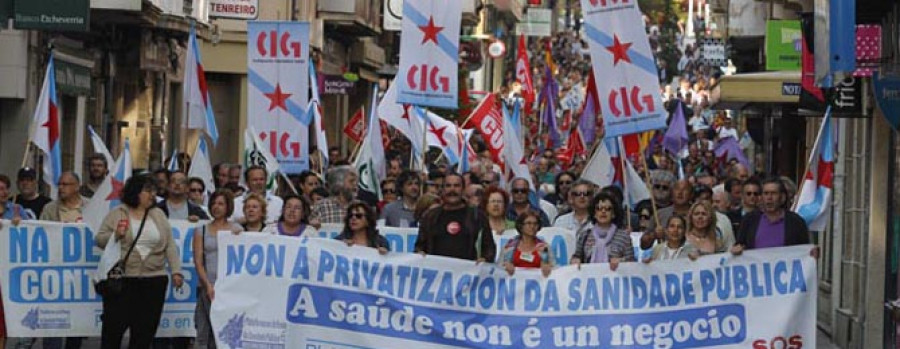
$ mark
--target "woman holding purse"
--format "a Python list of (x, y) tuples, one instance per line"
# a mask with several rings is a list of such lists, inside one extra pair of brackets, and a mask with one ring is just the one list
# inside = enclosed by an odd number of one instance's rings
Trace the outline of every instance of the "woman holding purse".
[(156, 189), (153, 178), (148, 175), (138, 175), (128, 179), (121, 190), (121, 205), (112, 209), (104, 219), (95, 239), (97, 246), (104, 249), (111, 239), (120, 242), (122, 258), (120, 262), (123, 272), (121, 291), (104, 293), (103, 302), (101, 348), (120, 348), (125, 331), (130, 330), (129, 348), (150, 348), (159, 323), (168, 284), (168, 273), (165, 267), (167, 262), (171, 271), (173, 285), (179, 290), (185, 280), (181, 272), (181, 263), (172, 234), (172, 229), (163, 211), (155, 206)]

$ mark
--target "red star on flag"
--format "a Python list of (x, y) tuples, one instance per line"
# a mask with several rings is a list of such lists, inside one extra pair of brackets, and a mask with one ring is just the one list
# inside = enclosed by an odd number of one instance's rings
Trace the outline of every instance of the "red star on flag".
[(120, 181), (114, 177), (112, 177), (111, 180), (112, 189), (109, 195), (107, 196), (105, 200), (108, 201), (115, 200), (119, 200), (121, 195), (121, 191), (124, 185), (123, 182)]
[(404, 104), (403, 107), (404, 111), (401, 117), (402, 119), (406, 119), (409, 125), (410, 122), (411, 123), (410, 115), (409, 112), (411, 108), (411, 106), (407, 104)]
[(437, 45), (438, 43), (437, 34), (445, 28), (436, 26), (435, 25), (433, 20), (433, 16), (430, 16), (429, 21), (427, 26), (419, 26), (419, 29), (423, 31), (424, 35), (423, 39), (421, 43), (424, 44), (428, 41), (433, 41)]
[(280, 84), (276, 84), (275, 90), (271, 93), (264, 93), (265, 96), (270, 99), (269, 112), (277, 107), (287, 111), (286, 100), (293, 94), (285, 93), (280, 89)]
[(628, 50), (633, 43), (623, 43), (618, 39), (617, 35), (614, 35), (614, 45), (604, 47), (613, 54), (614, 60), (614, 66), (617, 65), (620, 60), (626, 62), (631, 63), (630, 57), (628, 55)]
[(40, 126), (47, 128), (48, 134), (48, 141), (50, 148), (54, 147), (56, 143), (59, 138), (58, 115), (58, 109), (54, 103), (50, 102), (49, 105), (48, 119), (47, 122)]
[(448, 126), (439, 127), (441, 128), (436, 128), (433, 123), (429, 123), (429, 132), (435, 134), (441, 144), (441, 146), (446, 147), (448, 144), (443, 135), (444, 135), (444, 131), (447, 127)]

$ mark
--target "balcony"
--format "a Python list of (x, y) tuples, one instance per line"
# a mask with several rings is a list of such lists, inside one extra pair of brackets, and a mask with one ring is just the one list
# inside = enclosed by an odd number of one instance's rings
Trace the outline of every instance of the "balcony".
[(374, 36), (381, 33), (381, 2), (368, 0), (331, 0), (327, 1), (319, 1), (317, 6), (318, 14), (318, 18), (323, 21), (326, 33), (333, 31), (343, 34), (348, 34), (354, 36)]
[(384, 49), (376, 44), (372, 38), (363, 38), (354, 43), (351, 49), (351, 63), (363, 65), (376, 69), (376, 70), (381, 68), (385, 62), (385, 53)]

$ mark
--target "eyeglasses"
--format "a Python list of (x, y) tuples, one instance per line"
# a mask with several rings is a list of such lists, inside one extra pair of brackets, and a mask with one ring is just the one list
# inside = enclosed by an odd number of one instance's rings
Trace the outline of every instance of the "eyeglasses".
[(201, 188), (192, 188), (188, 190), (192, 193), (202, 193), (204, 190)]
[(513, 194), (527, 194), (529, 191), (529, 189), (523, 188), (516, 188), (512, 189), (512, 191)]
[(601, 212), (612, 212), (613, 210), (614, 209), (610, 206), (598, 206), (596, 209), (596, 211)]
[(357, 213), (352, 213), (354, 214), (350, 214), (350, 217), (354, 219), (364, 219), (366, 215), (365, 214)]
[(570, 192), (570, 196), (571, 195), (574, 197), (589, 197), (593, 194), (589, 191), (576, 191), (578, 192), (572, 191), (574, 192)]
[(670, 188), (670, 187), (665, 185), (661, 185), (657, 184), (658, 185), (654, 185), (654, 189), (661, 190), (669, 190)]

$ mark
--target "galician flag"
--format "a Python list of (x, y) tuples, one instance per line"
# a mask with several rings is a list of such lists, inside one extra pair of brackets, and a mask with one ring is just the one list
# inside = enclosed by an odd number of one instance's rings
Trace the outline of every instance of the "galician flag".
[(201, 137), (192, 158), (191, 164), (188, 173), (188, 177), (196, 177), (202, 179), (206, 188), (206, 194), (212, 193), (215, 189), (213, 178), (212, 168), (210, 163), (209, 150), (206, 141)]
[(311, 86), (312, 96), (308, 107), (308, 111), (313, 117), (313, 132), (315, 135), (316, 146), (322, 157), (324, 159), (323, 168), (326, 167), (329, 161), (327, 136), (323, 119), (323, 112), (319, 96), (318, 85), (318, 79), (316, 73), (315, 66), (311, 63), (309, 66), (309, 77)]
[(35, 109), (31, 128), (33, 132), (31, 139), (35, 146), (44, 152), (43, 171), (44, 181), (50, 186), (51, 197), (55, 199), (57, 195), (57, 184), (62, 171), (60, 141), (60, 121), (56, 91), (55, 63), (51, 53), (47, 67), (40, 95)]
[(98, 188), (91, 200), (88, 202), (83, 215), (85, 222), (94, 232), (98, 231), (104, 218), (112, 208), (119, 205), (121, 192), (125, 182), (132, 176), (132, 163), (129, 140), (126, 138), (124, 149), (115, 163), (114, 170), (104, 180)]
[(192, 24), (190, 31), (184, 74), (183, 94), (186, 107), (186, 127), (192, 129), (202, 129), (208, 134), (214, 145), (217, 143), (218, 133), (207, 86), (204, 69), (201, 60), (200, 54), (197, 43), (195, 30)]
[[(383, 144), (381, 140), (382, 135), (381, 130), (381, 125), (377, 116), (376, 108), (373, 108), (370, 112), (368, 123), (368, 129), (359, 154), (356, 159), (354, 165), (359, 174), (359, 189), (376, 195), (381, 201), (380, 179), (385, 177), (385, 158)], [(375, 104), (378, 90), (377, 83), (373, 87), (372, 103)]]
[(94, 148), (95, 153), (102, 154), (106, 159), (109, 173), (114, 173), (115, 160), (106, 146), (103, 140), (95, 131), (92, 126), (88, 125), (88, 129), (91, 137), (91, 141)]
[(836, 137), (836, 131), (833, 126), (830, 107), (829, 106), (819, 132), (818, 139), (811, 153), (808, 168), (801, 186), (796, 203), (793, 210), (803, 218), (811, 231), (823, 231), (827, 225), (833, 189)]

